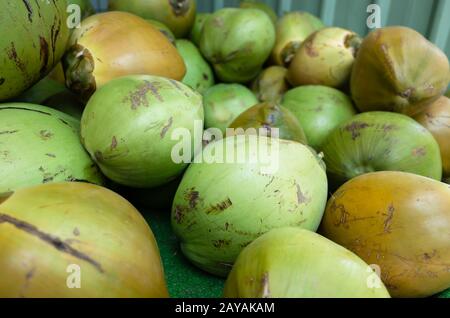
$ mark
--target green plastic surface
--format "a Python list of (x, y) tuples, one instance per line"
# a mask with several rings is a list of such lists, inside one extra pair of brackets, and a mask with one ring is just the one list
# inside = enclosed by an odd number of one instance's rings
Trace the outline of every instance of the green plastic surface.
[(159, 212), (140, 210), (149, 224), (157, 240), (163, 262), (166, 279), (168, 285), (170, 297), (177, 298), (217, 298), (222, 296), (224, 283), (224, 279), (213, 276), (200, 270), (195, 267), (183, 256), (176, 238), (171, 229), (170, 220), (170, 211)]

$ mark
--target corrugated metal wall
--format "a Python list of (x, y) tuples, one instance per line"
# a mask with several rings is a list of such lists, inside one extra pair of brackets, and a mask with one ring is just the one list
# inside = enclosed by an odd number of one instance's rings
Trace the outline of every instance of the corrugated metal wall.
[[(338, 26), (356, 31), (361, 35), (365, 35), (369, 31), (366, 24), (366, 20), (369, 15), (366, 11), (369, 4), (378, 4), (381, 9), (381, 14), (382, 26), (393, 25), (402, 25), (412, 27), (426, 36), (444, 50), (450, 57), (450, 0), (264, 0), (263, 2), (270, 5), (281, 15), (285, 12), (295, 10), (307, 11), (320, 17), (328, 25)], [(237, 6), (240, 0), (197, 0), (199, 11), (208, 12), (224, 7)], [(92, 0), (100, 12), (107, 9), (107, 0)]]

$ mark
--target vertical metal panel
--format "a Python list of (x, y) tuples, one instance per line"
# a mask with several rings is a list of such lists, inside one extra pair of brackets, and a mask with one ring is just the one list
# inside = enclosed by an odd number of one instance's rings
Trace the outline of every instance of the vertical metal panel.
[[(450, 0), (331, 0), (260, 0), (273, 7), (276, 12), (281, 16), (286, 12), (295, 10), (306, 11), (320, 17), (328, 25), (335, 25), (353, 30), (361, 35), (365, 35), (369, 31), (366, 24), (366, 20), (369, 15), (366, 11), (368, 5), (372, 3), (380, 5), (381, 11), (381, 16), (382, 26), (393, 25), (402, 25), (412, 27), (426, 36), (440, 47), (445, 50), (448, 56), (450, 55)], [(197, 0), (198, 10), (201, 12), (211, 12), (224, 7), (238, 6), (240, 0)], [(91, 0), (99, 11), (103, 11), (107, 9), (107, 0)]]
[(449, 55), (450, 49), (450, 17), (449, 19), (450, 12), (450, 0), (439, 0), (432, 20), (430, 20), (431, 24), (430, 33), (430, 39), (440, 47), (447, 48), (447, 55)]
[(401, 25), (410, 27), (415, 29), (423, 34), (427, 34), (429, 27), (429, 23), (431, 23), (433, 8), (434, 10), (435, 1), (428, 1), (406, 0), (401, 1), (392, 1), (391, 8), (388, 20), (388, 25)]
[(322, 1), (314, 0), (307, 0), (299, 1), (293, 0), (292, 2), (291, 11), (297, 10), (302, 11), (306, 11), (311, 13), (317, 16), (320, 16), (321, 11)]
[(223, 7), (224, 7), (224, 0), (217, 0), (213, 2), (213, 7), (214, 11), (215, 11)]
[(325, 25), (330, 26), (334, 25), (334, 16), (336, 8), (337, 5), (336, 0), (328, 0), (326, 1), (322, 1), (321, 6), (320, 13), (320, 17), (325, 24)]
[(381, 9), (381, 25), (384, 26), (388, 24), (388, 20), (391, 10), (392, 1), (390, 0), (377, 0), (373, 2), (373, 3), (378, 5)]
[(97, 11), (106, 11), (107, 9), (108, 4), (108, 0), (91, 0), (93, 3)]
[(278, 4), (278, 0), (262, 0), (264, 1), (260, 1), (272, 7), (273, 9), (274, 7), (275, 12), (277, 12)]
[(367, 12), (367, 6), (373, 2), (370, 0), (360, 0), (356, 1), (352, 0), (339, 0), (334, 11), (334, 21), (333, 25), (352, 30), (358, 34), (363, 35), (367, 33), (367, 29), (366, 22), (369, 15)]
[[(447, 55), (447, 57), (450, 57), (450, 33), (449, 31), (449, 36), (447, 37), (446, 42), (445, 51)], [(450, 86), (449, 84), (449, 88), (450, 90)]]
[(239, 7), (240, 1), (241, 0), (225, 0), (225, 6), (228, 7)]
[(279, 16), (283, 16), (285, 13), (290, 11), (292, 6), (292, 1), (290, 0), (279, 0), (278, 3), (277, 11)]
[(216, 1), (202, 0), (198, 0), (197, 3), (197, 10), (200, 12), (210, 12), (215, 11), (214, 6)]

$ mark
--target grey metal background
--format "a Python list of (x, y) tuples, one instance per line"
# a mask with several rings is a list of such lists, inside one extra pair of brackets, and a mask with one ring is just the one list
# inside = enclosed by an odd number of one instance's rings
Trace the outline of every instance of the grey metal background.
[[(368, 4), (377, 4), (381, 7), (382, 13), (382, 26), (393, 25), (402, 25), (412, 27), (424, 35), (446, 52), (447, 56), (450, 56), (450, 0), (263, 0), (260, 1), (272, 6), (279, 15), (289, 11), (298, 10), (307, 11), (318, 16), (328, 25), (338, 26), (353, 30), (361, 35), (365, 35), (369, 31), (366, 24), (366, 20), (369, 14), (366, 11)], [(198, 7), (198, 11), (203, 12), (210, 12), (225, 7), (238, 6), (240, 0), (197, 0)], [(91, 0), (99, 11), (103, 11), (107, 10), (107, 4), (108, 0)]]

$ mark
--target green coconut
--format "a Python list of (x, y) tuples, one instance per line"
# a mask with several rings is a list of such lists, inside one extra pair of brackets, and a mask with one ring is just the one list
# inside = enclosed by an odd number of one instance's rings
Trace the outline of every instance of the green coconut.
[(176, 40), (175, 36), (171, 30), (164, 24), (156, 20), (148, 19), (146, 19), (149, 23), (155, 27), (164, 35), (165, 35), (168, 40), (173, 44), (175, 44), (175, 40)]
[(190, 33), (189, 38), (196, 46), (199, 46), (200, 44), (201, 33), (202, 33), (205, 22), (211, 15), (211, 13), (197, 13), (195, 19), (195, 21)]
[(112, 180), (122, 185), (141, 188), (157, 187), (171, 181), (181, 174), (189, 162), (175, 162), (171, 152), (178, 142), (171, 134), (189, 134), (190, 145), (194, 144), (194, 129), (197, 123), (203, 129), (203, 116), (202, 97), (183, 83), (162, 77), (147, 75), (132, 75), (112, 80), (99, 89), (90, 99), (83, 113), (81, 124), (81, 133), (82, 141), (91, 156), (98, 164), (103, 173)]
[(263, 70), (253, 82), (252, 85), (252, 89), (253, 91), (261, 102), (280, 102), (285, 92), (289, 90), (290, 86), (286, 78), (287, 73), (287, 69), (283, 67), (279, 66), (272, 66)]
[(207, 145), (194, 160), (195, 164), (190, 165), (183, 177), (174, 199), (171, 217), (173, 230), (179, 239), (183, 254), (194, 264), (205, 271), (222, 276), (227, 275), (239, 253), (256, 238), (274, 228), (289, 226), (296, 226), (313, 231), (317, 230), (326, 204), (327, 196), (327, 178), (320, 159), (306, 146), (296, 142), (253, 135), (240, 135), (218, 140)]
[(325, 27), (322, 21), (317, 17), (306, 12), (294, 11), (286, 14), (278, 20), (276, 27), (276, 42), (271, 55), (272, 62), (276, 65), (287, 67), (290, 63), (304, 40), (310, 35), (316, 31)]
[(390, 298), (389, 293), (375, 271), (354, 253), (315, 233), (296, 227), (274, 229), (258, 238), (241, 252), (225, 284), (224, 296), (230, 298)]
[(205, 23), (201, 37), (200, 44), (200, 48), (202, 53), (208, 61), (212, 64), (218, 78), (223, 82), (244, 83), (249, 81), (256, 77), (260, 71), (264, 63), (269, 56), (275, 42), (275, 32), (274, 27), (268, 15), (260, 10), (256, 9), (225, 8), (215, 12)]
[(50, 108), (42, 106), (22, 103), (9, 103), (0, 105), (0, 193), (12, 191), (21, 188), (45, 183), (65, 181), (85, 181), (102, 185), (103, 179), (97, 167), (83, 148), (79, 139), (79, 121), (70, 116)]
[(294, 86), (307, 85), (322, 85), (339, 88), (343, 87), (349, 81), (356, 54), (361, 42), (361, 38), (355, 33), (349, 30), (335, 27), (330, 27), (319, 30), (312, 34), (303, 42), (293, 58), (290, 64), (287, 76), (288, 81)]
[(256, 0), (241, 0), (239, 7), (241, 8), (248, 9), (258, 9), (266, 13), (269, 17), (274, 25), (276, 25), (276, 24), (278, 17), (272, 7), (264, 3), (260, 2)]
[(182, 81), (182, 82), (198, 92), (202, 94), (207, 89), (214, 85), (214, 75), (212, 69), (202, 56), (200, 52), (194, 44), (187, 40), (181, 39), (176, 41), (176, 47), (179, 53), (183, 59), (186, 67), (186, 73)]
[(412, 29), (404, 27), (385, 27), (371, 32), (364, 40), (358, 52), (354, 65), (351, 77), (351, 91), (353, 99), (360, 111), (394, 111), (413, 116), (421, 112), (425, 107), (433, 102), (445, 93), (450, 79), (450, 71), (448, 58), (442, 51), (419, 33)]
[(362, 174), (378, 171), (397, 171), (413, 173), (441, 181), (442, 175), (442, 164), (439, 145), (430, 132), (410, 117), (400, 114), (388, 112), (367, 112), (355, 116), (351, 119), (343, 123), (330, 134), (321, 148), (323, 152), (328, 174), (333, 183), (338, 186), (346, 181)]
[(321, 86), (311, 86), (298, 87), (288, 91), (284, 96), (282, 101), (282, 105), (291, 111), (299, 121), (305, 133), (310, 146), (318, 150), (329, 134), (340, 124), (348, 120), (356, 114), (356, 112), (349, 97), (340, 91), (331, 87)]
[(3, 31), (0, 40), (0, 101), (2, 101), (16, 97), (47, 75), (60, 60), (65, 50), (69, 36), (69, 32), (66, 22), (67, 17), (66, 8), (66, 0), (42, 1), (30, 1), (4, 0), (0, 3), (0, 26)]
[(34, 85), (32, 87), (15, 98), (14, 97), (14, 102), (18, 102), (36, 104), (42, 104), (46, 100), (54, 95), (58, 94), (62, 92), (68, 92), (68, 89), (61, 83), (47, 76), (41, 80)]
[(259, 103), (255, 95), (245, 86), (238, 84), (218, 84), (208, 89), (204, 94), (203, 99), (205, 114), (205, 128), (216, 128), (225, 133), (227, 128), (241, 113), (250, 108), (250, 107)]
[(131, 0), (124, 1), (122, 0), (109, 0), (108, 7), (110, 11), (124, 11), (129, 12), (147, 19), (152, 19), (161, 22), (170, 28), (173, 33), (178, 39), (188, 35), (194, 23), (196, 12), (196, 4), (195, 0)]
[[(242, 133), (247, 132), (250, 127), (255, 129), (254, 133), (259, 134), (261, 128), (263, 128), (267, 136), (296, 141), (307, 145), (307, 139), (303, 130), (296, 117), (287, 109), (276, 103), (270, 102), (266, 102), (253, 106), (239, 115), (229, 126), (237, 131), (237, 129), (242, 128)], [(276, 136), (273, 135), (274, 129), (277, 129)]]

